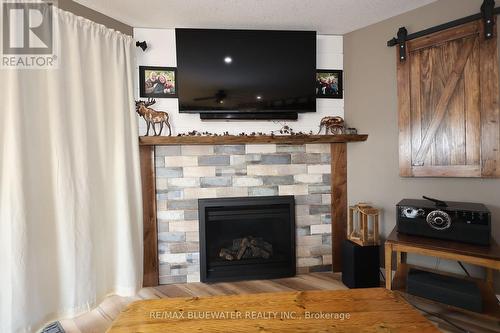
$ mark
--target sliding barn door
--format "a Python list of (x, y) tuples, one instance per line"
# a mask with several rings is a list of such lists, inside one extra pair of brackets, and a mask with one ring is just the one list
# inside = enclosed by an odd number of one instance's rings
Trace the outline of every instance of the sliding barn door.
[(407, 42), (408, 58), (404, 61), (398, 61), (399, 126), (400, 134), (400, 175), (407, 177), (500, 177), (500, 133), (498, 102), (498, 69), (497, 38), (485, 39), (481, 21), (476, 21), (467, 24), (412, 40)]

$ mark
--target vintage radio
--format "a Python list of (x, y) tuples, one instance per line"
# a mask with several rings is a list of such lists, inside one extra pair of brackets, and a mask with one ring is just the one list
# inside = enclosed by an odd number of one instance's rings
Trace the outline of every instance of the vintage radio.
[(430, 198), (424, 196), (424, 200), (408, 199), (404, 199), (397, 204), (397, 228), (398, 232), (411, 235), (423, 236), (481, 245), (489, 245), (491, 236), (491, 216), (490, 212), (485, 205), (477, 203), (451, 202), (446, 202)]

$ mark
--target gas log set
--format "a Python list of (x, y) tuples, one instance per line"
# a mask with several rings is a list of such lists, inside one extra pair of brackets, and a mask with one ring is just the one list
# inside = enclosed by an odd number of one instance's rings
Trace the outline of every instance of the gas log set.
[(229, 261), (247, 259), (259, 259), (257, 258), (267, 259), (271, 257), (273, 253), (273, 248), (271, 244), (263, 240), (263, 238), (258, 237), (246, 236), (248, 237), (233, 239), (231, 248), (221, 248), (219, 255), (222, 258)]

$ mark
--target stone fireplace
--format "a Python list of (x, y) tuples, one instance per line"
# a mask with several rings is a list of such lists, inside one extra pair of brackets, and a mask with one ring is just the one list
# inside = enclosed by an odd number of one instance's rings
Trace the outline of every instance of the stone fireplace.
[(295, 247), (295, 205), (293, 196), (266, 196), (264, 197), (252, 197), (203, 199), (199, 199), (200, 253), (200, 273), (202, 282), (213, 282), (252, 279), (277, 278), (294, 276), (296, 272)]
[(295, 203), (295, 265), (297, 273), (331, 270), (332, 256), (331, 233), (331, 167), (330, 144), (313, 143), (296, 145), (280, 144), (204, 145), (179, 145), (157, 146), (155, 150), (156, 197), (156, 211), (158, 226), (159, 283), (164, 284), (200, 281), (200, 237), (198, 205), (198, 199), (204, 199), (276, 196), (293, 196)]

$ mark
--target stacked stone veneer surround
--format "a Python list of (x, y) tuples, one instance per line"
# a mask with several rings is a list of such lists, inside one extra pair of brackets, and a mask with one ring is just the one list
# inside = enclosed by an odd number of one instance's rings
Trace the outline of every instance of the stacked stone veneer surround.
[(331, 269), (331, 180), (330, 144), (287, 145), (265, 144), (263, 145), (194, 145), (160, 146), (156, 147), (156, 175), (159, 260), (160, 264), (159, 275), (160, 284), (191, 282), (199, 281), (199, 227), (197, 202), (199, 198), (212, 198), (281, 195), (294, 195), (296, 203), (296, 248), (298, 272), (318, 271)]

